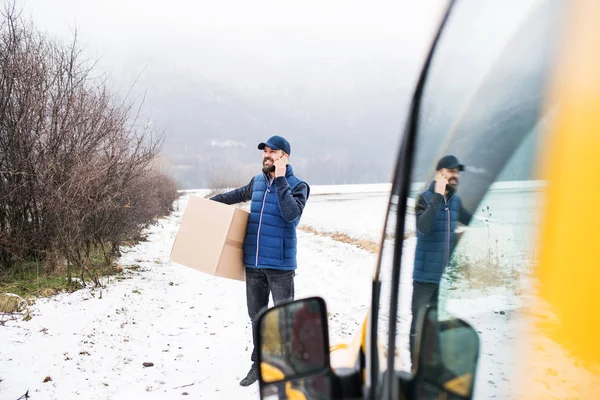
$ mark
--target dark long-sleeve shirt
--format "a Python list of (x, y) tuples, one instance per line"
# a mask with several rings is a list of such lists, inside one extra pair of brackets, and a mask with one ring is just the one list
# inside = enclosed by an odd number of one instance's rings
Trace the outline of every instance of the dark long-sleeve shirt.
[[(287, 222), (293, 221), (301, 216), (307, 200), (308, 194), (308, 188), (307, 184), (303, 183), (298, 184), (292, 191), (286, 177), (276, 177), (273, 182), (275, 186), (282, 218)], [(247, 185), (246, 185), (228, 192), (216, 195), (210, 199), (225, 204), (235, 204), (250, 201), (252, 196), (254, 177)], [(268, 181), (271, 181), (269, 176)]]

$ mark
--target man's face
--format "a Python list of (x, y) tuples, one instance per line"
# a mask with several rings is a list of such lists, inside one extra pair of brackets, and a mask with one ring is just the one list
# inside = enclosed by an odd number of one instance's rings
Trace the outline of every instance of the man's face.
[(460, 170), (457, 168), (450, 169), (446, 168), (442, 168), (440, 171), (443, 176), (448, 180), (448, 188), (453, 188), (451, 189), (456, 190), (459, 182)]
[(285, 153), (281, 150), (276, 150), (272, 149), (267, 146), (264, 147), (262, 158), (263, 166), (263, 170), (266, 174), (274, 171), (274, 162), (282, 158)]

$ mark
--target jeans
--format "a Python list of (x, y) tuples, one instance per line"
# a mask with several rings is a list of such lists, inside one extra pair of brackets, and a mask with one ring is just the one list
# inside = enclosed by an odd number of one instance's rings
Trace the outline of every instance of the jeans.
[(257, 363), (257, 352), (259, 328), (258, 325), (258, 318), (261, 312), (268, 307), (270, 292), (272, 295), (274, 305), (294, 300), (294, 280), (295, 270), (288, 271), (260, 268), (250, 268), (246, 267), (246, 291), (248, 314), (252, 322), (253, 348), (251, 359), (253, 363)]
[(409, 347), (411, 354), (412, 365), (415, 365), (415, 340), (418, 333), (417, 330), (417, 324), (419, 321), (419, 313), (423, 312), (426, 305), (438, 306), (438, 302), (439, 288), (439, 284), (413, 281), (413, 290), (411, 310), (412, 310), (412, 318), (410, 332), (410, 342)]

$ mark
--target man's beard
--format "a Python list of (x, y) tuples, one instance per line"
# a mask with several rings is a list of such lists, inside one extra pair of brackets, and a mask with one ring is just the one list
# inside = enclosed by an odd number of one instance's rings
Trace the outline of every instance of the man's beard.
[(458, 180), (453, 178), (454, 179), (449, 180), (447, 185), (446, 188), (448, 190), (453, 192), (457, 190), (458, 184)]
[(266, 174), (268, 174), (276, 171), (274, 170), (276, 169), (274, 165), (264, 165), (263, 168), (263, 172)]
[[(275, 165), (273, 164), (273, 160), (269, 158), (265, 158), (267, 159), (263, 159), (263, 171), (265, 174), (269, 174), (270, 173), (275, 172)], [(267, 161), (271, 161), (272, 164), (271, 165), (267, 165), (265, 162)]]

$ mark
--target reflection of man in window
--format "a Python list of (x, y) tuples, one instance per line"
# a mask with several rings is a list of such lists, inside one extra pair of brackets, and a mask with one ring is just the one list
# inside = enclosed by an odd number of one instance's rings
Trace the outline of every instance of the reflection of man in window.
[(417, 245), (415, 255), (413, 277), (412, 318), (410, 337), (410, 349), (413, 354), (416, 332), (417, 317), (419, 312), (426, 304), (437, 305), (440, 281), (445, 267), (448, 263), (457, 238), (455, 231), (459, 222), (467, 226), (473, 215), (465, 210), (457, 193), (460, 173), (465, 168), (454, 155), (448, 155), (443, 157), (438, 161), (435, 180), (430, 184), (428, 189), (421, 193), (418, 197), (415, 209), (417, 233)]

